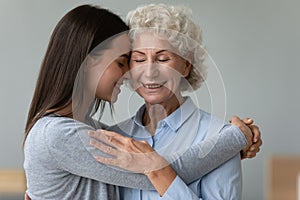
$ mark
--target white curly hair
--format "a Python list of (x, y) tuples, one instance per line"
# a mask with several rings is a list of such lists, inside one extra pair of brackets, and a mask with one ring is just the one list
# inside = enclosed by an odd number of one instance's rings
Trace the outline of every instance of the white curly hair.
[(130, 28), (130, 32), (129, 35), (133, 41), (139, 33), (147, 31), (156, 33), (158, 35), (168, 39), (171, 45), (176, 48), (180, 56), (189, 61), (192, 65), (191, 72), (186, 78), (189, 85), (181, 85), (181, 91), (190, 90), (195, 90), (199, 88), (206, 77), (207, 69), (204, 63), (206, 52), (202, 45), (202, 32), (199, 26), (194, 21), (192, 17), (192, 11), (188, 7), (182, 6), (168, 6), (164, 4), (150, 4), (148, 5), (141, 6), (129, 12), (126, 18), (128, 24)]

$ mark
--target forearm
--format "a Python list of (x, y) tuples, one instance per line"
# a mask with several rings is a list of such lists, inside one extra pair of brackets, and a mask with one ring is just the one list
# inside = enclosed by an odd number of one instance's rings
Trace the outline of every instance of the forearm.
[(245, 138), (238, 128), (233, 126), (231, 126), (223, 129), (220, 133), (217, 138), (209, 138), (198, 144), (193, 146), (186, 151), (182, 156), (172, 163), (173, 168), (179, 176), (183, 179), (185, 183), (190, 183), (195, 180), (200, 178), (237, 154), (246, 144)]
[(141, 174), (134, 173), (109, 166), (97, 162), (94, 158), (96, 151), (90, 144), (90, 138), (87, 133), (88, 133), (89, 127), (81, 125), (77, 125), (73, 122), (68, 124), (66, 122), (63, 126), (70, 131), (66, 134), (58, 127), (53, 127), (53, 134), (46, 135), (44, 136), (45, 140), (49, 142), (47, 147), (58, 164), (59, 168), (73, 174), (84, 177), (96, 180), (104, 183), (121, 186), (133, 188), (144, 189), (154, 189), (151, 183), (145, 175)]

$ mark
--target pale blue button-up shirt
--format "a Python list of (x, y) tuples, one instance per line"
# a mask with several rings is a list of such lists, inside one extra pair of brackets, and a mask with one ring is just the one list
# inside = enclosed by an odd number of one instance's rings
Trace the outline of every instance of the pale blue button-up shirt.
[[(153, 137), (142, 124), (142, 117), (146, 106), (142, 106), (138, 111), (135, 117), (124, 122), (117, 127), (122, 130), (122, 125), (126, 128), (125, 132), (132, 138), (140, 140), (146, 140), (158, 153), (167, 158), (169, 162), (173, 161), (184, 152), (192, 145), (201, 143), (204, 140), (211, 140), (211, 149), (215, 145), (214, 140), (222, 129), (227, 126), (223, 121), (198, 108), (188, 96), (179, 108), (166, 118), (162, 120), (158, 123), (157, 129)], [(157, 199), (180, 200), (198, 199), (221, 200), (237, 200), (241, 199), (242, 183), (242, 176), (240, 155), (238, 154), (203, 177), (196, 180), (188, 185), (184, 183), (182, 179), (178, 176), (176, 178), (162, 197), (155, 191), (134, 189), (121, 187), (120, 189), (121, 199), (128, 200), (153, 200)], [(209, 149), (199, 153), (204, 157)]]

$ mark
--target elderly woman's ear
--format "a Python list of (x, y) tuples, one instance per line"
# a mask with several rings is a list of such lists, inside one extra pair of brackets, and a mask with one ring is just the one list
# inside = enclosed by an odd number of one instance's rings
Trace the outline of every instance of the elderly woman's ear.
[(183, 74), (184, 77), (186, 78), (190, 73), (192, 66), (192, 64), (188, 61), (186, 61), (185, 68)]

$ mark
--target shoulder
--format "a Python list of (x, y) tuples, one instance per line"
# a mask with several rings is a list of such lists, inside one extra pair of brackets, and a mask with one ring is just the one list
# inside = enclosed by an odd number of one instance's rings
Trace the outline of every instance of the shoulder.
[(198, 112), (200, 113), (200, 121), (201, 123), (206, 125), (207, 127), (215, 132), (220, 132), (223, 128), (228, 126), (229, 125), (225, 120), (225, 118), (222, 118), (211, 114), (203, 110), (199, 109), (198, 108)]
[(65, 117), (44, 117), (47, 122), (47, 128), (50, 130), (58, 130), (62, 131), (71, 132), (78, 129), (92, 129), (94, 128), (82, 122), (75, 120), (71, 118)]
[(201, 118), (202, 118), (210, 121), (214, 123), (221, 123), (225, 124), (226, 123), (225, 121), (225, 117), (223, 118), (220, 117), (212, 114), (208, 112), (201, 109), (198, 109), (199, 114), (200, 112)]
[(56, 146), (71, 140), (74, 138), (78, 138), (81, 132), (82, 133), (86, 133), (86, 136), (89, 130), (94, 130), (94, 128), (88, 125), (70, 118), (64, 117), (55, 117), (47, 116), (40, 119), (37, 123), (37, 124), (40, 128), (39, 124), (43, 124), (43, 130), (41, 130), (43, 133), (44, 138), (49, 145), (52, 146)]
[(201, 123), (203, 123), (207, 125), (210, 124), (216, 125), (217, 124), (225, 124), (225, 122), (224, 117), (222, 120), (222, 118), (208, 112), (200, 108), (195, 104), (191, 98), (192, 97), (185, 97), (185, 101), (182, 107), (185, 111), (190, 109), (190, 113), (194, 113), (191, 115), (193, 116)]

